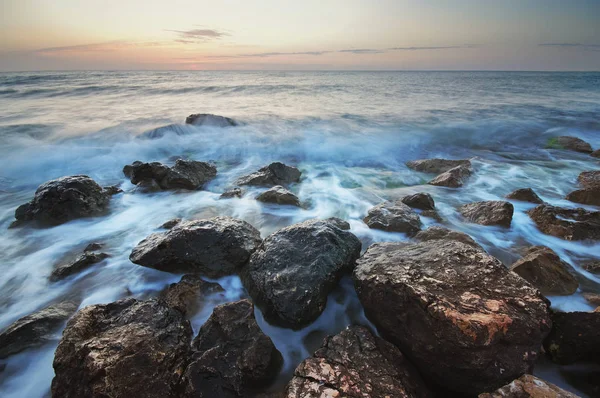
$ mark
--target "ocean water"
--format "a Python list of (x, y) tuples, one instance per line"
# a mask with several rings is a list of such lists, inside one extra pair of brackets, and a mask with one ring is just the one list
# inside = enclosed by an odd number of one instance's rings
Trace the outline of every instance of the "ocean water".
[[(456, 210), (462, 203), (499, 199), (516, 188), (531, 187), (549, 204), (577, 207), (562, 198), (577, 187), (576, 179), (580, 171), (598, 169), (599, 161), (585, 154), (544, 148), (550, 138), (560, 135), (578, 136), (600, 149), (600, 73), (424, 72), (60, 72), (54, 73), (0, 73), (0, 292), (0, 331), (22, 316), (69, 297), (85, 305), (110, 302), (125, 297), (149, 298), (181, 277), (132, 264), (127, 258), (133, 247), (167, 220), (177, 217), (190, 219), (226, 215), (244, 219), (260, 230), (263, 238), (281, 227), (312, 218), (339, 217), (350, 221), (352, 231), (363, 241), (363, 251), (371, 242), (406, 240), (406, 235), (370, 230), (361, 220), (372, 205), (416, 192), (428, 192), (433, 196), (445, 226), (468, 233), (507, 266), (519, 258), (523, 248), (532, 245), (548, 245), (575, 269), (581, 284), (578, 293), (567, 297), (549, 297), (557, 310), (593, 310), (581, 292), (600, 292), (600, 278), (580, 268), (582, 259), (600, 258), (600, 243), (569, 242), (541, 234), (525, 213), (532, 205), (515, 201), (515, 214), (510, 229), (465, 223)], [(47, 229), (9, 228), (16, 207), (30, 199), (38, 185), (52, 178), (86, 173), (102, 185), (118, 184), (126, 192), (112, 198), (108, 216), (84, 219)], [(257, 310), (259, 324), (286, 358), (278, 383), (284, 383), (298, 363), (318, 347), (324, 335), (336, 333), (352, 323), (367, 323), (348, 277), (330, 297), (325, 311), (316, 322), (303, 330), (293, 331), (268, 325)], [(132, 193), (133, 186), (122, 174), (123, 166), (137, 160), (171, 163), (174, 155), (215, 162), (219, 175), (201, 192)], [(307, 207), (303, 209), (259, 204), (253, 199), (261, 189), (251, 188), (242, 199), (218, 200), (219, 195), (238, 178), (276, 160), (300, 167), (303, 181), (292, 188)], [(0, 361), (0, 397), (40, 397), (49, 395), (53, 354), (60, 337), (60, 329), (53, 342)], [(472, 158), (475, 173), (463, 188), (451, 189), (426, 185), (431, 176), (407, 169), (405, 161), (429, 157)], [(110, 259), (58, 284), (47, 281), (52, 269), (67, 256), (81, 251), (89, 242), (104, 242)], [(589, 395), (590, 373), (600, 369), (589, 366), (558, 367), (542, 360), (535, 373), (584, 397)], [(247, 296), (238, 277), (218, 279), (227, 293), (213, 297), (203, 311), (192, 320), (196, 331), (207, 318), (215, 305)], [(213, 113), (234, 118), (242, 125), (230, 128), (185, 126), (185, 117), (193, 113)], [(166, 125), (163, 136), (156, 139), (144, 138), (143, 133)], [(437, 224), (433, 219), (422, 217), (425, 226)]]

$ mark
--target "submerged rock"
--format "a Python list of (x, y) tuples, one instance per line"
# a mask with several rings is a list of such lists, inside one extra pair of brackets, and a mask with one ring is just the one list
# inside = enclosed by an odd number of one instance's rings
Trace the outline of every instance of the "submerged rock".
[(418, 373), (395, 346), (380, 338), (373, 336), (365, 327), (353, 326), (334, 336), (327, 337), (321, 348), (316, 351), (313, 356), (306, 359), (295, 369), (294, 376), (286, 388), (285, 398), (361, 397), (401, 397), (408, 398), (433, 397)]
[(527, 202), (538, 204), (545, 203), (531, 188), (521, 188), (523, 189), (518, 189), (506, 195), (506, 198), (509, 199)]
[(548, 148), (559, 149), (563, 149), (570, 150), (578, 152), (587, 153), (592, 153), (593, 150), (590, 144), (580, 138), (568, 136), (560, 136), (550, 140), (548, 144)]
[(90, 177), (83, 175), (75, 175), (49, 181), (39, 186), (32, 201), (18, 207), (15, 212), (16, 221), (11, 226), (16, 226), (29, 221), (36, 221), (43, 225), (58, 225), (74, 219), (102, 214), (108, 207), (110, 195)]
[(461, 160), (453, 160), (445, 159), (436, 158), (432, 159), (424, 159), (406, 162), (406, 166), (410, 168), (420, 172), (431, 173), (443, 173), (451, 169), (455, 168), (459, 166), (464, 166), (471, 167), (471, 162), (465, 159)]
[(367, 215), (363, 220), (371, 229), (378, 229), (390, 232), (401, 232), (411, 236), (421, 230), (422, 224), (419, 215), (408, 206), (398, 199), (397, 201), (391, 202), (387, 201), (375, 206), (369, 210)]
[(527, 212), (531, 219), (535, 222), (537, 226), (543, 233), (567, 240), (582, 240), (589, 239), (596, 240), (600, 239), (600, 212), (596, 211), (588, 211), (582, 208), (570, 209), (553, 206), (545, 204), (541, 204)]
[(247, 176), (241, 177), (237, 182), (238, 185), (267, 186), (287, 185), (292, 183), (299, 182), (301, 173), (296, 167), (288, 166), (280, 162), (275, 162), (260, 169), (256, 172)]
[(426, 242), (424, 241), (439, 240), (453, 240), (461, 242), (473, 247), (483, 250), (483, 248), (473, 240), (473, 238), (467, 234), (460, 232), (451, 230), (447, 228), (436, 226), (432, 226), (427, 229), (416, 234), (414, 238), (419, 241)]
[(170, 307), (176, 309), (189, 318), (199, 311), (203, 300), (206, 296), (225, 291), (218, 283), (205, 281), (197, 275), (184, 275), (179, 282), (171, 284), (159, 294), (158, 300)]
[(451, 169), (439, 175), (435, 178), (427, 183), (436, 186), (443, 186), (447, 187), (456, 188), (463, 186), (468, 178), (472, 174), (472, 170), (469, 166), (462, 165)]
[(242, 270), (241, 275), (244, 285), (255, 302), (261, 309), (265, 318), (270, 322), (286, 327), (298, 329), (314, 321), (324, 310), (328, 295), (335, 287), (343, 273), (351, 270), (360, 253), (361, 241), (351, 233), (343, 230), (327, 220), (311, 220), (292, 225), (275, 232), (265, 239), (260, 247), (252, 255), (250, 261)]
[(511, 223), (514, 211), (514, 207), (510, 202), (502, 201), (482, 201), (464, 205), (459, 208), (460, 213), (468, 220), (474, 223), (485, 225), (500, 225), (505, 227), (509, 227)]
[(406, 196), (401, 199), (403, 203), (407, 205), (412, 208), (415, 208), (425, 210), (433, 210), (435, 207), (435, 203), (433, 199), (430, 194), (426, 193), (417, 193), (412, 195)]
[(197, 126), (227, 127), (233, 126), (237, 126), (238, 124), (235, 120), (228, 117), (218, 115), (210, 114), (192, 114), (186, 118), (185, 123)]
[(600, 158), (600, 149), (598, 149), (594, 151), (590, 154), (592, 157)]
[(169, 167), (158, 162), (146, 163), (137, 161), (130, 165), (124, 166), (123, 173), (130, 179), (132, 184), (143, 186), (146, 191), (154, 191), (153, 187), (157, 186), (164, 190), (175, 189), (182, 189), (193, 190), (201, 188), (204, 184), (213, 179), (217, 173), (216, 167), (208, 163), (190, 160), (177, 159), (173, 167)]
[(600, 312), (554, 312), (552, 315), (552, 329), (550, 333), (544, 341), (544, 348), (551, 357), (554, 362), (565, 365), (580, 361), (587, 360), (600, 363)]
[(0, 360), (27, 349), (41, 346), (55, 339), (54, 335), (57, 331), (77, 309), (77, 304), (69, 301), (65, 301), (60, 303), (51, 305), (41, 310), (26, 316), (19, 319), (11, 325), (0, 334)]
[(496, 389), (528, 371), (534, 363), (542, 341), (549, 331), (551, 323), (548, 311), (549, 303), (540, 293), (521, 277), (509, 271), (498, 260), (481, 250), (458, 241), (432, 240), (416, 244), (398, 243), (374, 243), (359, 260), (354, 273), (355, 286), (366, 315), (386, 339), (397, 345), (412, 361), (424, 375), (445, 388), (466, 394), (475, 394)]
[(239, 268), (245, 264), (261, 242), (260, 233), (251, 225), (245, 221), (229, 217), (215, 217), (210, 219), (182, 222), (166, 232), (152, 234), (138, 244), (131, 253), (130, 259), (133, 263), (167, 272), (180, 273), (196, 273), (211, 277), (218, 277), (236, 273)]
[(528, 374), (526, 374), (493, 392), (480, 394), (477, 398), (579, 398), (579, 396), (566, 391), (553, 384)]
[(50, 281), (56, 282), (74, 274), (82, 271), (100, 262), (109, 257), (109, 255), (105, 253), (95, 253), (91, 251), (86, 251), (72, 261), (61, 265), (54, 269), (49, 277)]
[(243, 193), (242, 189), (238, 188), (234, 188), (229, 190), (228, 190), (221, 194), (219, 198), (220, 199), (238, 198), (242, 198), (243, 194)]
[(577, 280), (570, 271), (571, 268), (569, 264), (561, 260), (559, 256), (550, 248), (543, 246), (536, 246), (529, 249), (525, 256), (513, 264), (509, 269), (518, 274), (537, 288), (545, 295), (571, 295), (577, 291), (579, 284)]
[(584, 188), (567, 194), (566, 199), (573, 202), (591, 205), (600, 206), (600, 171), (584, 171), (578, 177), (578, 182)]
[(300, 207), (301, 205), (298, 197), (288, 190), (283, 187), (279, 185), (274, 187), (273, 187), (257, 196), (255, 200), (266, 203), (271, 203), (283, 205), (290, 205)]

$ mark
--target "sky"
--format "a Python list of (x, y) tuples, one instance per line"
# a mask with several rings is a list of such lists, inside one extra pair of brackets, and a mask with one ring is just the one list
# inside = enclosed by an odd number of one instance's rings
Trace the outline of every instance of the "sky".
[(273, 0), (0, 0), (0, 71), (81, 70), (572, 70), (600, 71), (600, 0), (311, 0), (295, 1)]

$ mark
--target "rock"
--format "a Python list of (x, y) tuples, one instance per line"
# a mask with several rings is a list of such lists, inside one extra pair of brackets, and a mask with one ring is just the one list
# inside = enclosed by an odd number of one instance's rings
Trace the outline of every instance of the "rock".
[(198, 126), (226, 127), (237, 126), (238, 124), (235, 120), (227, 117), (211, 114), (192, 114), (186, 118), (185, 123)]
[(52, 382), (52, 397), (151, 397), (160, 398), (177, 396), (178, 383), (184, 370), (189, 353), (192, 330), (190, 325), (180, 312), (154, 300), (140, 301), (131, 298), (104, 305), (94, 305), (83, 308), (69, 321), (56, 351), (53, 364), (55, 376)]
[(100, 250), (103, 246), (104, 248), (104, 244), (96, 242), (93, 242), (89, 244), (84, 248), (84, 252), (92, 252)]
[(567, 194), (566, 199), (573, 202), (591, 205), (600, 206), (600, 171), (584, 171), (578, 177), (578, 182), (584, 188)]
[(243, 194), (243, 191), (239, 188), (234, 188), (227, 191), (226, 191), (220, 195), (219, 199), (238, 198), (242, 198)]
[(350, 230), (351, 228), (350, 224), (346, 221), (336, 217), (332, 217), (325, 219), (325, 221), (330, 223), (337, 227), (338, 228), (344, 230)]
[(158, 300), (166, 305), (179, 311), (188, 317), (192, 316), (199, 311), (202, 301), (206, 296), (225, 291), (219, 284), (202, 280), (198, 275), (184, 275), (178, 283), (171, 284), (159, 293)]
[(269, 337), (264, 334), (255, 321), (253, 304), (248, 299), (216, 306), (211, 316), (201, 328), (193, 343), (194, 354), (183, 376), (182, 397), (249, 397), (253, 391), (265, 386), (276, 377), (283, 362), (282, 357)]
[(65, 301), (60, 303), (51, 305), (41, 310), (21, 318), (16, 321), (0, 334), (0, 360), (27, 349), (41, 346), (54, 340), (54, 334), (67, 320), (77, 309), (77, 304), (69, 301)]
[(367, 215), (363, 220), (371, 229), (378, 229), (390, 232), (401, 232), (411, 236), (421, 230), (422, 224), (419, 215), (408, 206), (398, 199), (395, 203), (387, 201), (375, 206), (369, 210)]
[(528, 250), (525, 256), (513, 264), (509, 269), (518, 274), (537, 288), (545, 295), (570, 295), (576, 292), (579, 286), (577, 279), (570, 272), (571, 268), (569, 264), (561, 260), (559, 256), (550, 248), (543, 246), (534, 246)]
[(554, 362), (564, 365), (587, 360), (600, 363), (600, 312), (554, 312), (552, 315), (552, 329), (550, 333), (544, 341), (544, 349), (551, 357)]
[(599, 261), (589, 260), (591, 261), (586, 261), (581, 264), (581, 267), (585, 270), (591, 273), (598, 274), (600, 274), (600, 261)]
[(283, 205), (290, 205), (300, 207), (300, 202), (297, 196), (280, 185), (273, 187), (257, 196), (256, 200), (266, 203), (271, 203)]
[(600, 294), (594, 293), (583, 293), (582, 296), (591, 304), (596, 306), (600, 306)]
[(474, 223), (485, 225), (500, 225), (506, 227), (510, 227), (514, 211), (514, 207), (510, 202), (502, 201), (483, 201), (481, 202), (476, 202), (464, 205), (459, 208), (460, 213), (468, 220)]
[(579, 398), (579, 396), (566, 391), (551, 383), (547, 382), (529, 374), (525, 374), (519, 378), (491, 393), (483, 393), (478, 396), (478, 398)]
[(292, 183), (299, 182), (301, 173), (296, 167), (288, 166), (279, 162), (275, 162), (260, 169), (256, 172), (247, 176), (241, 177), (237, 182), (238, 185), (269, 186), (284, 185)]
[(294, 376), (287, 386), (285, 398), (353, 397), (402, 397), (413, 398), (433, 396), (421, 379), (418, 373), (395, 346), (380, 338), (373, 336), (365, 327), (353, 326), (334, 336), (327, 337), (321, 348), (299, 365), (294, 372)]
[(419, 241), (426, 242), (424, 241), (439, 240), (453, 240), (461, 242), (473, 247), (483, 250), (483, 248), (473, 240), (471, 236), (461, 232), (451, 230), (447, 228), (436, 226), (432, 226), (427, 229), (416, 234), (414, 238)]
[(525, 280), (510, 271), (496, 259), (479, 249), (454, 240), (432, 240), (416, 244), (398, 243), (374, 243), (359, 260), (354, 272), (355, 287), (368, 319), (372, 321), (384, 338), (398, 346), (427, 378), (448, 389), (465, 394), (475, 394), (496, 389), (528, 371), (534, 363), (542, 341), (550, 330), (549, 302)]
[(74, 219), (93, 216), (102, 214), (108, 207), (110, 195), (91, 178), (84, 175), (75, 175), (52, 180), (39, 186), (32, 201), (18, 207), (15, 212), (16, 221), (12, 225), (16, 226), (29, 221), (36, 221), (43, 225), (58, 225)]
[(416, 193), (416, 194), (403, 197), (402, 202), (410, 207), (425, 210), (433, 210), (435, 207), (435, 203), (432, 197), (427, 193)]
[(130, 259), (133, 263), (167, 272), (180, 273), (196, 273), (211, 277), (218, 277), (236, 273), (239, 267), (245, 264), (261, 242), (260, 233), (251, 225), (245, 221), (229, 217), (213, 217), (215, 218), (182, 222), (167, 232), (152, 234), (138, 244), (131, 253)]
[(105, 253), (96, 253), (88, 251), (85, 251), (74, 260), (59, 266), (53, 270), (49, 278), (50, 281), (55, 282), (67, 278), (67, 277), (80, 272), (100, 262), (109, 257), (109, 255)]
[(563, 149), (570, 150), (578, 152), (587, 153), (592, 153), (593, 150), (589, 143), (588, 143), (583, 140), (576, 137), (564, 136), (560, 136), (550, 140), (547, 147), (555, 149)]
[(431, 218), (440, 223), (442, 223), (445, 221), (444, 220), (439, 214), (436, 210), (423, 210), (420, 214), (420, 216), (427, 217)]
[(135, 192), (146, 193), (150, 193), (162, 191), (162, 189), (158, 183), (153, 179), (145, 179), (137, 183), (136, 187), (134, 190)]
[(465, 159), (461, 160), (453, 160), (445, 159), (436, 158), (432, 159), (424, 159), (406, 162), (406, 166), (410, 168), (420, 172), (429, 173), (443, 173), (459, 166), (464, 166), (471, 167), (471, 162)]
[(518, 189), (506, 195), (506, 198), (509, 199), (527, 202), (538, 204), (545, 203), (531, 188), (521, 188), (523, 189)]
[(596, 211), (588, 211), (582, 208), (570, 209), (553, 206), (545, 204), (541, 204), (527, 212), (531, 219), (535, 222), (537, 226), (543, 233), (567, 240), (580, 240), (591, 239), (596, 240), (600, 239), (600, 212)]
[(201, 188), (204, 184), (213, 179), (217, 173), (216, 167), (208, 163), (190, 160), (177, 159), (173, 167), (170, 168), (158, 162), (144, 163), (137, 161), (130, 165), (124, 166), (123, 173), (130, 179), (132, 184), (143, 186), (144, 190), (149, 191), (153, 191), (156, 185), (164, 190), (175, 189), (182, 189), (193, 190)]
[(187, 135), (190, 134), (190, 130), (186, 126), (178, 124), (170, 124), (165, 126), (161, 126), (145, 132), (137, 136), (141, 138), (156, 139), (161, 138), (168, 134), (173, 134), (179, 136)]
[(115, 185), (111, 186), (108, 186), (103, 188), (105, 193), (106, 193), (111, 196), (118, 194), (123, 192), (123, 191), (119, 186)]
[(470, 167), (462, 165), (451, 169), (439, 175), (434, 179), (428, 182), (428, 184), (436, 186), (443, 186), (447, 187), (456, 188), (463, 186), (468, 178), (472, 173), (472, 171)]
[(175, 218), (163, 223), (160, 227), (160, 228), (165, 229), (171, 229), (177, 225), (181, 223), (182, 219), (180, 218)]
[(598, 149), (594, 151), (590, 154), (592, 157), (600, 158), (600, 149)]
[(314, 321), (324, 310), (328, 295), (335, 287), (344, 272), (351, 270), (360, 253), (361, 241), (351, 233), (343, 230), (326, 220), (310, 220), (283, 228), (267, 237), (259, 248), (252, 255), (249, 263), (242, 270), (241, 275), (244, 285), (255, 302), (261, 309), (266, 320), (281, 326), (298, 329)]

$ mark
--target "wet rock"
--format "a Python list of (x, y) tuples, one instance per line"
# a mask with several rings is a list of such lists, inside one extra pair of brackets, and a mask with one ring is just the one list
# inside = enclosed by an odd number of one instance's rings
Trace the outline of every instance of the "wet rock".
[(242, 268), (241, 276), (246, 288), (269, 322), (296, 329), (306, 326), (317, 318), (325, 308), (328, 294), (333, 290), (344, 272), (351, 270), (360, 253), (361, 241), (350, 232), (342, 230), (326, 220), (310, 220), (292, 225), (275, 232), (265, 239), (260, 247), (252, 254), (249, 264)]
[(480, 394), (477, 398), (579, 398), (579, 396), (566, 391), (553, 384), (528, 374), (526, 374), (493, 392)]
[(218, 115), (210, 114), (192, 114), (186, 118), (185, 123), (198, 126), (226, 127), (237, 126), (238, 124), (235, 120), (228, 117)]
[(537, 226), (543, 233), (567, 240), (582, 240), (589, 239), (596, 240), (600, 239), (600, 212), (596, 211), (588, 211), (582, 208), (570, 209), (543, 204), (532, 209), (527, 212), (531, 219), (535, 222)]
[(471, 162), (465, 159), (461, 160), (454, 160), (435, 158), (433, 159), (424, 159), (412, 161), (406, 163), (407, 167), (408, 167), (417, 171), (427, 173), (443, 173), (451, 169), (455, 168), (459, 166), (464, 166), (471, 167)]
[(552, 329), (550, 333), (544, 341), (544, 348), (551, 357), (554, 362), (565, 365), (584, 360), (600, 363), (600, 312), (554, 312), (552, 315)]
[(213, 179), (217, 173), (216, 167), (208, 163), (190, 160), (177, 159), (173, 167), (169, 167), (158, 162), (146, 163), (137, 161), (130, 165), (124, 167), (123, 172), (131, 181), (131, 183), (142, 187), (144, 190), (150, 192), (157, 186), (164, 190), (175, 189), (182, 189), (193, 190), (201, 188), (204, 184)]
[(0, 360), (27, 349), (41, 346), (55, 339), (54, 335), (57, 331), (77, 309), (77, 304), (69, 301), (51, 305), (41, 310), (21, 318), (16, 321), (0, 334)]
[(594, 151), (590, 154), (592, 157), (600, 158), (600, 149), (598, 149)]
[(111, 186), (108, 186), (103, 188), (106, 193), (111, 196), (118, 194), (123, 192), (123, 191), (119, 186), (115, 185)]
[(176, 309), (188, 317), (192, 316), (199, 311), (203, 300), (206, 296), (225, 291), (218, 283), (205, 281), (197, 275), (184, 275), (178, 283), (171, 284), (160, 293), (158, 300), (170, 307)]
[(397, 348), (383, 339), (373, 336), (365, 327), (353, 326), (334, 336), (327, 337), (322, 346), (313, 356), (303, 361), (295, 370), (294, 376), (287, 386), (285, 398), (353, 397), (401, 397), (412, 398), (433, 396), (424, 383), (417, 372)]
[(445, 221), (444, 220), (436, 210), (425, 210), (420, 213), (420, 216), (427, 217), (431, 218), (440, 223), (442, 223)]
[(464, 166), (458, 166), (447, 171), (439, 175), (435, 178), (427, 183), (436, 186), (443, 186), (447, 187), (456, 188), (463, 186), (466, 181), (472, 173), (472, 169), (470, 167), (462, 165)]
[(534, 246), (528, 250), (525, 256), (513, 264), (509, 269), (518, 274), (537, 288), (545, 295), (571, 295), (577, 291), (579, 284), (577, 280), (570, 271), (571, 268), (569, 264), (561, 260), (559, 256), (550, 248), (543, 246)]
[(84, 248), (84, 252), (92, 252), (100, 250), (104, 245), (103, 243), (93, 242), (89, 244)]
[(523, 189), (518, 189), (506, 195), (506, 198), (509, 199), (527, 202), (538, 204), (545, 203), (531, 188), (521, 188)]
[(280, 185), (273, 187), (257, 196), (256, 200), (266, 203), (271, 203), (283, 205), (290, 205), (300, 207), (300, 202), (297, 196)]
[(436, 383), (456, 392), (473, 394), (496, 389), (528, 371), (535, 361), (539, 348), (551, 325), (548, 312), (549, 302), (525, 280), (510, 271), (496, 259), (481, 250), (458, 241), (432, 240), (416, 244), (398, 243), (374, 243), (359, 260), (354, 272), (355, 286), (366, 315), (375, 325), (385, 339), (397, 345), (412, 361), (423, 374)]
[(415, 208), (425, 210), (433, 210), (435, 207), (435, 203), (433, 199), (430, 194), (426, 193), (417, 193), (412, 195), (406, 196), (401, 199), (403, 203), (407, 205), (412, 208)]
[(596, 306), (600, 306), (600, 294), (594, 293), (583, 293), (582, 296), (591, 304)]
[(247, 176), (241, 177), (237, 182), (238, 185), (269, 186), (285, 185), (297, 182), (300, 180), (301, 172), (296, 167), (288, 166), (280, 162), (275, 162), (260, 169), (256, 172)]
[(226, 191), (220, 195), (219, 199), (239, 198), (242, 198), (243, 194), (243, 193), (242, 189), (238, 188), (234, 188), (227, 191)]
[(140, 138), (144, 138), (155, 139), (161, 138), (168, 134), (175, 134), (173, 135), (181, 136), (190, 134), (190, 130), (185, 126), (178, 124), (171, 124), (159, 127), (145, 132), (139, 135)]
[(584, 188), (567, 194), (566, 199), (573, 202), (591, 205), (600, 206), (600, 171), (584, 171), (578, 177), (578, 182)]
[(140, 301), (131, 298), (104, 305), (94, 305), (83, 308), (69, 321), (56, 351), (53, 366), (56, 374), (52, 382), (52, 397), (153, 397), (160, 398), (177, 396), (177, 385), (184, 370), (189, 353), (192, 330), (189, 323), (180, 312), (154, 300)]
[(53, 270), (49, 278), (50, 281), (55, 282), (66, 278), (72, 275), (80, 272), (100, 262), (109, 257), (109, 255), (105, 253), (96, 253), (89, 251), (85, 251), (74, 260), (59, 266)]
[(135, 190), (134, 188), (134, 192), (147, 193), (152, 193), (162, 191), (162, 189), (158, 183), (153, 179), (144, 179), (137, 183)]
[(160, 228), (165, 229), (171, 229), (181, 223), (182, 219), (180, 218), (175, 218), (163, 223), (160, 227)]
[(350, 230), (351, 228), (350, 224), (346, 221), (336, 217), (332, 217), (325, 219), (325, 221), (330, 223), (337, 227), (338, 228), (344, 230)]
[(215, 218), (182, 222), (167, 232), (152, 234), (138, 244), (131, 253), (130, 259), (133, 263), (167, 272), (180, 273), (196, 273), (211, 277), (218, 277), (236, 273), (239, 267), (245, 264), (261, 242), (259, 231), (245, 221), (229, 217), (213, 217)]
[(266, 385), (276, 377), (283, 362), (282, 357), (268, 336), (263, 333), (256, 322), (252, 303), (248, 299), (216, 306), (212, 315), (201, 328), (193, 343), (194, 354), (183, 376), (182, 397), (249, 397), (256, 390)]
[(600, 261), (590, 260), (592, 261), (586, 261), (581, 264), (581, 267), (585, 270), (591, 273), (598, 274), (600, 274)]
[(593, 150), (590, 144), (580, 138), (568, 136), (560, 136), (549, 140), (548, 147), (556, 149), (563, 149), (570, 150), (578, 152), (587, 153), (592, 153)]
[(371, 229), (378, 229), (390, 232), (401, 232), (411, 236), (421, 230), (422, 224), (419, 215), (408, 206), (398, 200), (393, 202), (387, 201), (375, 206), (369, 210), (367, 215), (363, 220)]
[(474, 241), (470, 235), (460, 232), (454, 231), (444, 227), (432, 226), (427, 229), (416, 234), (414, 238), (419, 241), (426, 242), (424, 241), (439, 240), (453, 240), (461, 242), (473, 247), (483, 250), (481, 246)]
[(43, 225), (58, 225), (74, 219), (102, 214), (108, 207), (110, 195), (91, 178), (84, 175), (75, 175), (52, 180), (39, 186), (32, 201), (18, 207), (15, 212), (16, 221), (12, 225), (16, 226), (29, 221), (36, 221)]
[(509, 227), (511, 223), (514, 211), (514, 207), (510, 202), (502, 201), (483, 201), (481, 202), (476, 202), (464, 205), (459, 208), (460, 213), (468, 220), (475, 223), (483, 225), (499, 225)]

